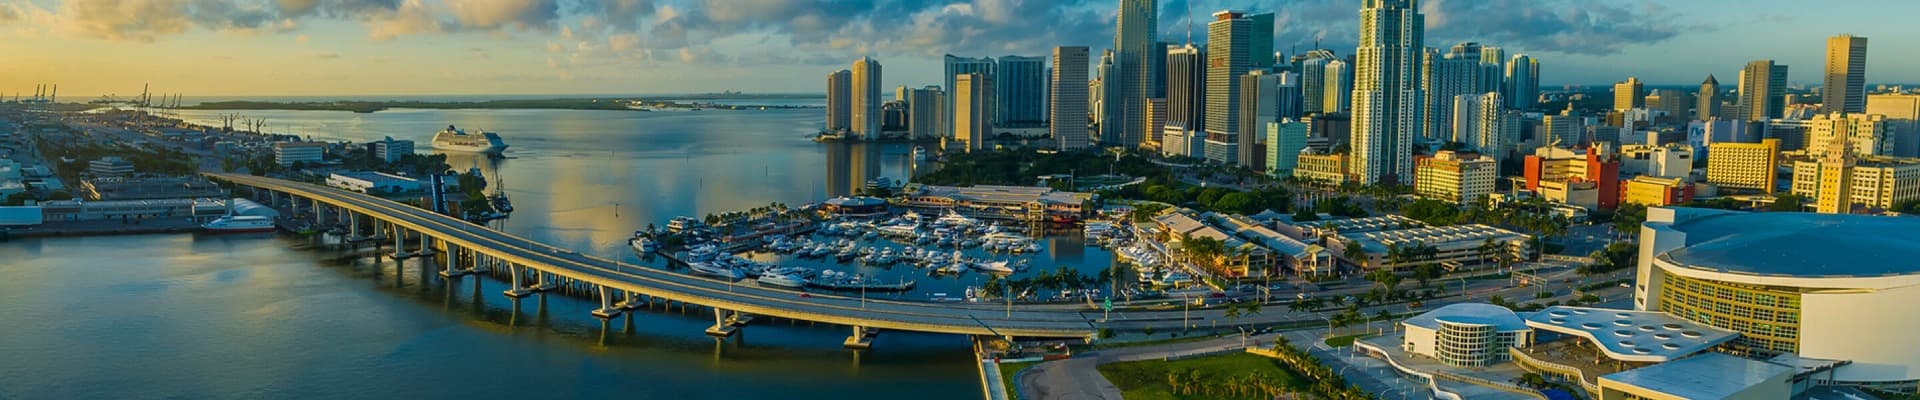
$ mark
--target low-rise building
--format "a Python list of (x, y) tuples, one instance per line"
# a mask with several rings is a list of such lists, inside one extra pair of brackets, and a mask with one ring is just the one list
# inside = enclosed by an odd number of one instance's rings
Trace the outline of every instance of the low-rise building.
[(950, 210), (969, 217), (1031, 221), (1077, 221), (1084, 218), (1098, 202), (1098, 196), (1092, 193), (1059, 191), (1046, 187), (1002, 186), (983, 185), (962, 187), (909, 184), (901, 189), (900, 205), (924, 213), (943, 213)]
[(1794, 388), (1792, 382), (1797, 369), (1788, 366), (1716, 353), (1708, 353), (1675, 361), (1604, 375), (1598, 378), (1600, 391), (1595, 398), (1601, 400), (1666, 399), (1784, 400), (1793, 398)]
[(378, 172), (364, 171), (338, 172), (329, 175), (326, 181), (328, 185), (337, 188), (363, 193), (407, 193), (420, 191), (422, 186), (420, 181), (409, 177)]
[(1775, 190), (1775, 173), (1780, 150), (1780, 139), (1765, 139), (1760, 143), (1715, 143), (1709, 146), (1708, 153), (1707, 181), (1715, 184), (1724, 189), (1738, 189), (1772, 194)]
[(229, 209), (228, 203), (215, 199), (192, 199), (119, 200), (113, 201), (56, 200), (40, 203), (46, 221), (128, 220), (134, 220), (158, 218), (190, 217), (197, 221), (208, 221), (227, 213)]
[(1329, 154), (1310, 149), (1299, 154), (1296, 167), (1291, 175), (1299, 179), (1325, 184), (1336, 185), (1346, 182), (1352, 181), (1349, 166), (1347, 155), (1338, 153)]
[(1694, 196), (1693, 185), (1680, 178), (1667, 178), (1648, 176), (1639, 176), (1626, 182), (1623, 186), (1621, 203), (1626, 204), (1636, 204), (1646, 206), (1662, 206), (1686, 203), (1692, 201)]
[(1278, 267), (1302, 276), (1327, 276), (1336, 273), (1336, 266), (1332, 253), (1322, 246), (1305, 242), (1283, 234), (1250, 217), (1237, 215), (1222, 215), (1221, 226), (1248, 242), (1260, 246), (1273, 256), (1267, 266)]
[(1430, 157), (1415, 157), (1415, 191), (1420, 197), (1462, 205), (1471, 203), (1483, 198), (1494, 191), (1498, 173), (1497, 162), (1490, 158), (1471, 153), (1459, 153), (1443, 150)]
[(105, 176), (110, 177), (131, 175), (135, 170), (134, 164), (117, 156), (109, 156), (96, 160), (90, 161), (89, 164), (88, 172), (95, 176)]
[(397, 162), (407, 155), (414, 154), (415, 142), (411, 140), (396, 140), (391, 137), (386, 137), (382, 140), (371, 143), (369, 149), (374, 157), (381, 159), (388, 163)]
[(1459, 367), (1483, 367), (1511, 359), (1509, 348), (1529, 346), (1533, 331), (1514, 311), (1497, 305), (1478, 303), (1461, 303), (1442, 307), (1402, 321), (1400, 325), (1405, 332), (1401, 346), (1408, 353), (1437, 360), (1444, 364)]
[(1507, 257), (1511, 260), (1531, 259), (1532, 251), (1528, 243), (1532, 236), (1485, 225), (1463, 225), (1415, 228), (1362, 233), (1341, 233), (1340, 254), (1345, 252), (1345, 246), (1359, 245), (1367, 255), (1367, 260), (1348, 260), (1374, 269), (1401, 270), (1425, 264), (1437, 264), (1451, 271), (1497, 264), (1499, 257)]
[[(1575, 150), (1549, 146), (1535, 149), (1533, 154), (1523, 158), (1524, 190), (1539, 191), (1544, 182), (1593, 182), (1595, 205), (1586, 207), (1609, 210), (1615, 208), (1618, 198), (1620, 169), (1622, 164), (1619, 156), (1603, 143), (1599, 143), (1582, 150)], [(1564, 189), (1579, 189), (1574, 185), (1562, 185)]]
[(216, 198), (225, 196), (226, 191), (204, 178), (196, 176), (181, 176), (177, 177), (153, 177), (141, 178), (119, 177), (101, 177), (86, 179), (81, 182), (81, 194), (88, 200), (134, 200), (180, 198)]
[[(1154, 218), (1156, 232), (1164, 236), (1164, 246), (1178, 256), (1176, 260), (1196, 263), (1204, 267), (1212, 268), (1212, 272), (1222, 277), (1233, 278), (1250, 277), (1256, 271), (1264, 272), (1273, 263), (1271, 251), (1243, 240), (1228, 231), (1202, 220), (1224, 220), (1219, 214), (1196, 215), (1192, 210), (1181, 210), (1163, 214)], [(1222, 243), (1222, 253), (1213, 255), (1211, 260), (1199, 258), (1189, 250), (1192, 245), (1187, 241), (1201, 238), (1211, 239)]]
[(889, 211), (888, 203), (882, 199), (864, 196), (839, 197), (828, 200), (822, 203), (821, 210), (831, 215), (843, 217), (865, 218), (886, 215)]
[(1627, 175), (1636, 175), (1666, 178), (1687, 178), (1693, 169), (1694, 156), (1693, 147), (1677, 143), (1656, 146), (1637, 144), (1622, 145), (1621, 150), (1621, 161), (1620, 172)]
[(284, 167), (292, 167), (295, 163), (314, 164), (323, 161), (326, 148), (326, 144), (317, 142), (275, 142), (273, 148), (277, 165)]

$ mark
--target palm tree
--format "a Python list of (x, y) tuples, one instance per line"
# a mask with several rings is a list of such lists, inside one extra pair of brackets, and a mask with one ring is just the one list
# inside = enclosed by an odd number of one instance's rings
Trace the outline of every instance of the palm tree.
[(1357, 241), (1351, 240), (1347, 240), (1344, 244), (1343, 256), (1351, 263), (1360, 268), (1367, 268), (1368, 260), (1368, 255), (1364, 249)]

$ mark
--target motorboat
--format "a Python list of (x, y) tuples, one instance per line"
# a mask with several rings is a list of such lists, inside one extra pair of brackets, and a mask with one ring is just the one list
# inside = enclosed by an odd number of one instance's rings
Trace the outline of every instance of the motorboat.
[(1007, 261), (997, 261), (995, 262), (982, 262), (973, 264), (974, 268), (987, 272), (998, 273), (1010, 273), (1014, 272)]
[(731, 280), (739, 280), (745, 277), (743, 272), (728, 266), (724, 266), (710, 262), (691, 262), (687, 264), (693, 272), (697, 274), (720, 278)]
[(720, 252), (717, 247), (709, 244), (705, 244), (692, 247), (687, 252), (687, 262), (704, 262), (713, 260)]
[(808, 254), (809, 256), (818, 258), (827, 256), (833, 253), (832, 247), (825, 245), (820, 245), (811, 249)]
[(644, 256), (653, 253), (658, 250), (657, 243), (648, 237), (642, 236), (636, 236), (629, 239), (629, 245), (636, 254)]
[(768, 271), (755, 280), (760, 284), (797, 289), (806, 287), (808, 283), (806, 279), (784, 271), (778, 272)]

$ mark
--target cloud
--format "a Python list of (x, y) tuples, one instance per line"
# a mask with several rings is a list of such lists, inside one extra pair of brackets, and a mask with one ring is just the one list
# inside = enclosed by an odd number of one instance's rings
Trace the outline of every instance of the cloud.
[(559, 15), (559, 4), (557, 0), (443, 0), (450, 10), (454, 20), (464, 29), (489, 30), (513, 29), (542, 31), (551, 29)]
[(333, 60), (341, 58), (340, 54), (331, 52), (313, 53), (312, 57), (319, 60)]

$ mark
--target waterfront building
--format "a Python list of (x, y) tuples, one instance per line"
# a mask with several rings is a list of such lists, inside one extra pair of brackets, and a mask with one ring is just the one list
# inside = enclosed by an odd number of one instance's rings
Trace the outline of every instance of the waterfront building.
[[(1230, 232), (1246, 242), (1262, 248), (1266, 254), (1258, 255), (1267, 258), (1267, 266), (1274, 267), (1305, 277), (1331, 276), (1337, 273), (1336, 265), (1332, 253), (1323, 246), (1306, 242), (1280, 232), (1249, 216), (1209, 213), (1205, 215), (1218, 222), (1220, 228)], [(1273, 269), (1263, 269), (1260, 273), (1249, 273), (1258, 277)]]
[(1242, 78), (1251, 68), (1250, 42), (1254, 21), (1243, 12), (1225, 10), (1213, 13), (1214, 20), (1208, 24), (1208, 38), (1205, 104), (1206, 159), (1210, 162), (1232, 165), (1242, 165), (1240, 133)]
[(1866, 97), (1866, 114), (1884, 115), (1892, 147), (1887, 154), (1898, 157), (1920, 157), (1920, 95), (1910, 94), (1874, 94)]
[(912, 139), (925, 139), (938, 138), (945, 119), (944, 115), (945, 105), (945, 94), (939, 86), (929, 86), (922, 88), (908, 90), (909, 126), (909, 134)]
[(1699, 90), (1696, 94), (1696, 101), (1694, 113), (1694, 119), (1700, 121), (1709, 121), (1722, 117), (1722, 102), (1721, 98), (1722, 92), (1716, 78), (1710, 74), (1702, 83)]
[(349, 172), (338, 172), (330, 174), (325, 181), (328, 186), (361, 193), (408, 193), (422, 191), (422, 185), (419, 180), (404, 176), (372, 171), (353, 171)]
[(314, 164), (323, 161), (326, 148), (326, 144), (317, 142), (283, 142), (274, 142), (273, 148), (276, 162), (281, 167), (292, 167), (295, 163)]
[(993, 106), (991, 102), (993, 85), (991, 76), (978, 73), (970, 73), (956, 76), (954, 96), (955, 110), (954, 119), (955, 123), (953, 140), (960, 144), (959, 148), (967, 152), (984, 149), (984, 143), (992, 133), (991, 110)]
[[(136, 178), (121, 176), (96, 176), (81, 180), (80, 195), (88, 200), (132, 200), (194, 198), (217, 198), (227, 195), (226, 190), (199, 176), (157, 177)], [(0, 164), (0, 186), (9, 181), (17, 182), (21, 178), (18, 174), (8, 175), (3, 164)]]
[(1613, 87), (1614, 101), (1613, 99), (1613, 109), (1617, 111), (1626, 110), (1645, 107), (1645, 100), (1646, 92), (1643, 83), (1635, 77), (1629, 77), (1627, 80), (1615, 83)]
[(850, 93), (850, 130), (855, 137), (866, 140), (878, 139), (881, 131), (882, 75), (882, 65), (869, 57), (863, 57), (852, 65)]
[(909, 129), (910, 113), (909, 104), (905, 101), (888, 101), (882, 105), (882, 131), (887, 132), (894, 132), (905, 131)]
[(1059, 191), (1045, 187), (1003, 186), (982, 185), (961, 187), (924, 185), (911, 183), (901, 189), (899, 205), (930, 215), (952, 211), (969, 217), (1029, 221), (1078, 221), (1098, 206), (1099, 198), (1093, 193)]
[(1414, 182), (1415, 192), (1420, 197), (1462, 205), (1470, 204), (1493, 193), (1498, 175), (1497, 163), (1490, 158), (1471, 153), (1457, 153), (1453, 151), (1443, 150), (1430, 157), (1424, 156), (1416, 157), (1415, 178)]
[(1412, 146), (1424, 117), (1421, 107), (1422, 91), (1417, 80), (1421, 75), (1421, 56), (1424, 45), (1424, 17), (1413, 0), (1365, 0), (1361, 13), (1353, 93), (1353, 169), (1363, 185), (1404, 180), (1412, 175)]
[(1047, 57), (1028, 57), (1009, 55), (1000, 58), (993, 77), (996, 87), (994, 96), (996, 107), (994, 126), (1005, 128), (1037, 128), (1045, 126), (1047, 122), (1047, 95), (1049, 91), (1047, 69)]
[[(955, 98), (957, 76), (964, 74), (981, 74), (989, 76), (993, 75), (996, 64), (994, 60), (988, 57), (976, 58), (960, 57), (948, 54), (943, 57), (944, 65), (944, 87), (950, 102), (946, 107), (946, 116), (951, 117), (957, 115), (958, 103), (950, 101)], [(949, 120), (941, 129), (943, 138), (951, 138), (955, 135), (957, 120)], [(988, 104), (992, 104), (990, 100)]]
[(1642, 229), (1634, 292), (1635, 310), (1658, 310), (1682, 319), (1740, 333), (1739, 337), (1722, 348), (1730, 354), (1792, 362), (1817, 362), (1831, 369), (1815, 383), (1865, 387), (1910, 393), (1920, 381), (1920, 346), (1913, 346), (1910, 333), (1920, 328), (1920, 315), (1910, 312), (1911, 304), (1920, 300), (1920, 268), (1912, 263), (1887, 261), (1888, 255), (1920, 254), (1920, 243), (1910, 239), (1920, 227), (1920, 220), (1871, 216), (1783, 212), (1751, 213), (1711, 209), (1649, 208)]
[(1087, 81), (1087, 64), (1090, 49), (1084, 46), (1064, 46), (1055, 48), (1053, 52), (1050, 84), (1049, 129), (1053, 139), (1061, 149), (1080, 149), (1089, 146), (1088, 119), (1088, 86), (1081, 83)]
[(1772, 60), (1759, 60), (1748, 63), (1741, 72), (1738, 90), (1739, 119), (1750, 121), (1765, 121), (1769, 119), (1781, 117), (1784, 109), (1783, 99), (1788, 75), (1788, 66), (1777, 64)]
[(1119, 114), (1108, 116), (1115, 124), (1102, 124), (1100, 137), (1102, 146), (1128, 148), (1138, 147), (1144, 140), (1146, 98), (1156, 97), (1155, 90), (1151, 87), (1161, 65), (1154, 62), (1160, 57), (1153, 53), (1164, 50), (1159, 41), (1158, 0), (1119, 0), (1113, 48), (1115, 52), (1115, 75), (1107, 76), (1109, 112)]
[[(1172, 250), (1177, 260), (1195, 263), (1218, 276), (1226, 278), (1251, 278), (1253, 271), (1267, 271), (1274, 261), (1273, 251), (1242, 239), (1229, 232), (1232, 228), (1215, 225), (1204, 221), (1229, 221), (1225, 215), (1210, 212), (1201, 214), (1189, 209), (1180, 209), (1153, 217), (1155, 237), (1163, 238), (1162, 247)], [(1227, 251), (1213, 256), (1211, 260), (1193, 258), (1183, 250), (1188, 239), (1208, 238), (1219, 241)]]
[(396, 140), (389, 136), (382, 140), (371, 143), (369, 149), (374, 157), (378, 158), (388, 163), (398, 162), (407, 155), (414, 154), (415, 144), (413, 140)]
[(830, 132), (839, 132), (851, 129), (851, 100), (852, 80), (851, 71), (843, 69), (827, 75), (826, 130)]
[(1437, 360), (1443, 364), (1459, 367), (1483, 367), (1511, 359), (1509, 348), (1526, 347), (1532, 343), (1533, 330), (1512, 310), (1496, 305), (1481, 303), (1459, 303), (1438, 308), (1399, 322), (1404, 331), (1402, 347), (1408, 353)]
[(39, 203), (45, 222), (109, 220), (132, 221), (147, 219), (188, 217), (198, 222), (209, 221), (226, 214), (230, 208), (228, 203), (212, 198), (178, 198), (170, 199), (84, 201), (80, 200), (53, 200)]
[(1297, 164), (1291, 175), (1296, 178), (1328, 185), (1339, 185), (1346, 182), (1354, 181), (1346, 153), (1328, 153), (1309, 149), (1297, 155)]
[(1284, 119), (1278, 122), (1268, 122), (1265, 127), (1265, 139), (1266, 174), (1273, 177), (1281, 177), (1292, 176), (1298, 164), (1301, 152), (1307, 148), (1308, 130), (1308, 123), (1291, 119)]
[(1505, 91), (1502, 95), (1508, 100), (1510, 108), (1518, 110), (1533, 110), (1538, 103), (1539, 91), (1539, 64), (1536, 60), (1525, 54), (1515, 54), (1505, 66)]
[(1627, 175), (1640, 175), (1664, 178), (1688, 179), (1693, 168), (1695, 153), (1693, 147), (1676, 143), (1669, 143), (1660, 145), (1629, 144), (1620, 147), (1621, 161), (1620, 172)]
[(1656, 206), (1663, 206), (1686, 203), (1693, 200), (1694, 193), (1693, 186), (1683, 178), (1666, 178), (1651, 176), (1637, 176), (1622, 183), (1621, 204), (1634, 204), (1651, 207)]
[(1831, 37), (1827, 40), (1824, 84), (1822, 88), (1822, 113), (1842, 112), (1847, 113), (1860, 113), (1866, 111), (1866, 95), (1864, 85), (1865, 79), (1868, 38), (1844, 34)]
[(1886, 124), (1886, 117), (1879, 115), (1830, 113), (1816, 116), (1807, 120), (1810, 125), (1805, 148), (1824, 150), (1829, 148), (1830, 141), (1843, 139), (1850, 142), (1849, 146), (1854, 153), (1861, 155), (1888, 155), (1893, 146)]
[(1798, 371), (1794, 366), (1715, 353), (1706, 353), (1673, 361), (1600, 376), (1597, 380), (1596, 399), (1681, 399), (1782, 400), (1801, 397), (1793, 396)]
[(1780, 139), (1765, 139), (1760, 143), (1715, 143), (1709, 146), (1706, 180), (1722, 188), (1748, 190), (1771, 194), (1775, 191), (1774, 177), (1779, 153)]
[(133, 174), (135, 170), (134, 164), (117, 156), (108, 156), (88, 162), (88, 172), (92, 175), (106, 177), (125, 176)]
[(1204, 127), (1206, 78), (1205, 56), (1202, 50), (1190, 44), (1169, 50), (1167, 56), (1167, 86), (1168, 118), (1165, 126), (1191, 131), (1202, 131)]
[(865, 196), (844, 196), (826, 200), (822, 203), (821, 210), (826, 213), (837, 217), (870, 218), (886, 216), (889, 212), (889, 205), (885, 199)]

